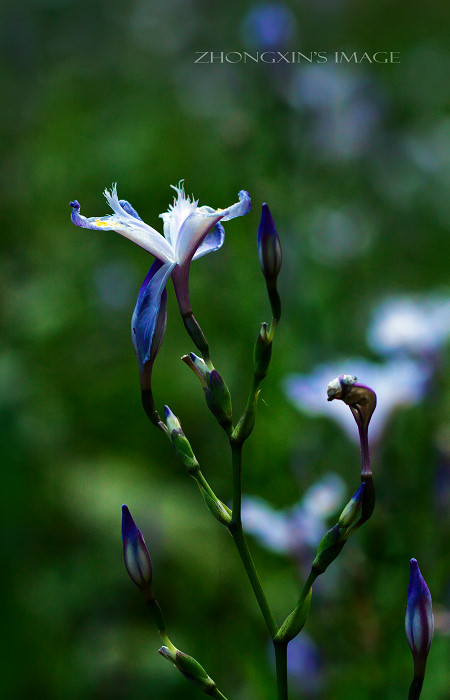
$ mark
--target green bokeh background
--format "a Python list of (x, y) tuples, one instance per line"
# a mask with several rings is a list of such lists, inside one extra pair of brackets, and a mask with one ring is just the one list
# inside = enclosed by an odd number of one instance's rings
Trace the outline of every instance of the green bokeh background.
[[(252, 344), (269, 311), (254, 241), (262, 202), (269, 201), (282, 240), (285, 260), (280, 278), (283, 310), (270, 374), (263, 391), (256, 430), (245, 449), (244, 489), (282, 508), (292, 505), (310, 485), (331, 469), (343, 477), (350, 491), (358, 484), (359, 453), (334, 423), (300, 414), (284, 397), (280, 382), (288, 372), (310, 372), (316, 364), (350, 353), (373, 358), (365, 340), (372, 309), (385, 293), (427, 293), (448, 283), (448, 160), (450, 138), (444, 2), (420, 3), (288, 2), (293, 32), (286, 51), (400, 51), (401, 64), (334, 66), (334, 80), (355, 81), (377, 116), (360, 149), (321, 148), (316, 139), (317, 114), (294, 102), (298, 65), (235, 64), (194, 65), (195, 51), (253, 51), (244, 17), (252, 4), (170, 0), (163, 3), (44, 0), (8, 4), (2, 17), (2, 260), (0, 276), (3, 291), (0, 387), (3, 463), (2, 548), (4, 637), (2, 683), (5, 698), (85, 699), (196, 698), (201, 694), (156, 653), (160, 643), (138, 593), (122, 567), (119, 506), (126, 501), (144, 534), (153, 558), (156, 590), (174, 643), (200, 660), (231, 700), (268, 700), (276, 695), (265, 629), (229, 537), (208, 513), (165, 438), (148, 423), (140, 405), (137, 365), (130, 340), (130, 318), (138, 288), (151, 262), (150, 256), (118, 235), (77, 229), (70, 224), (68, 201), (77, 197), (86, 216), (107, 214), (101, 190), (117, 180), (119, 190), (154, 227), (172, 199), (169, 186), (183, 179), (202, 204), (227, 207), (242, 187), (250, 192), (254, 206), (249, 216), (229, 223), (223, 250), (194, 264), (191, 273), (192, 306), (209, 340), (216, 365), (229, 383), (235, 407), (243, 407), (250, 379)], [(339, 591), (312, 607), (307, 629), (323, 657), (323, 686), (316, 698), (405, 699), (413, 668), (402, 628), (411, 555), (418, 559), (442, 619), (448, 606), (448, 511), (436, 509), (436, 469), (445, 457), (445, 420), (449, 407), (448, 352), (442, 351), (432, 392), (419, 404), (395, 413), (374, 456), (378, 501), (374, 517), (344, 550)], [(178, 357), (193, 349), (169, 289), (167, 334), (155, 368), (154, 392), (160, 408), (167, 402), (180, 418), (208, 478), (225, 501), (230, 498), (230, 472), (226, 440), (205, 407), (200, 385)], [(280, 621), (293, 607), (300, 586), (297, 564), (251, 543), (267, 594)], [(330, 257), (311, 223), (320, 207), (351, 213), (358, 232), (341, 256)], [(442, 623), (433, 643), (423, 697), (444, 700), (448, 691), (448, 644)], [(354, 140), (365, 127), (364, 116), (348, 130)], [(426, 148), (412, 158), (410, 143)], [(293, 685), (292, 698), (306, 697)]]

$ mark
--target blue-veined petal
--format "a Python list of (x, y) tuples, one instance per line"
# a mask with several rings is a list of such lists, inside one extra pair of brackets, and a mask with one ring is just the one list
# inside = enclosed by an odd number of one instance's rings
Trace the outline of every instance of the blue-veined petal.
[(193, 257), (193, 261), (209, 253), (217, 250), (223, 245), (225, 237), (225, 230), (219, 221), (210, 232), (206, 236), (202, 244), (198, 248), (196, 252)]
[(222, 213), (215, 212), (211, 214), (196, 211), (187, 217), (179, 230), (175, 246), (175, 251), (176, 259), (180, 266), (191, 261), (195, 253), (202, 243), (206, 236), (210, 231), (222, 218)]
[[(162, 297), (165, 287), (176, 263), (162, 263), (156, 259), (146, 277), (141, 287), (133, 314), (131, 325), (133, 343), (141, 372), (145, 363), (150, 359), (151, 355), (155, 356), (156, 352), (152, 352), (152, 344), (158, 320)], [(159, 324), (161, 338), (156, 338), (157, 346), (156, 353), (160, 346), (166, 323)]]
[(75, 225), (85, 228), (99, 230), (112, 230), (127, 238), (152, 254), (163, 262), (174, 262), (174, 250), (168, 241), (157, 231), (143, 222), (136, 214), (135, 210), (128, 203), (125, 209), (118, 200), (116, 188), (114, 185), (111, 191), (105, 190), (104, 195), (115, 214), (102, 217), (85, 217), (80, 214), (80, 204), (76, 200), (70, 203), (72, 210), (71, 220)]
[(119, 203), (122, 208), (127, 213), (141, 221), (143, 221), (137, 212), (127, 200), (120, 199)]
[[(210, 230), (220, 221), (226, 221), (236, 217), (244, 215), (249, 212), (251, 205), (250, 197), (246, 191), (241, 190), (238, 196), (240, 201), (225, 209), (221, 209), (215, 210), (208, 206), (203, 206), (198, 208), (190, 215), (185, 219), (178, 233), (175, 245), (176, 260), (181, 265), (191, 261), (194, 255), (203, 242)], [(208, 251), (205, 250), (202, 255), (215, 248), (208, 246)]]

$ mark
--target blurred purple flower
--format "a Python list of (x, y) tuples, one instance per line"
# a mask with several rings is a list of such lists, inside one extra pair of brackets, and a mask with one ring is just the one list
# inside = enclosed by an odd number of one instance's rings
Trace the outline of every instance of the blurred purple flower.
[(324, 158), (334, 160), (350, 160), (367, 152), (372, 145), (381, 116), (381, 101), (376, 98), (376, 90), (371, 81), (365, 76), (341, 65), (335, 65), (331, 63), (303, 65), (293, 78), (288, 93), (288, 99), (293, 107), (310, 115), (311, 139), (321, 152)]
[(327, 473), (307, 490), (299, 502), (290, 508), (283, 510), (276, 510), (262, 498), (244, 496), (242, 500), (242, 518), (244, 530), (255, 537), (261, 545), (270, 550), (282, 554), (296, 554), (300, 552), (306, 547), (314, 547), (319, 543), (324, 533), (326, 519), (339, 508), (345, 496), (346, 489), (343, 481), (336, 473)]
[(242, 23), (242, 34), (246, 42), (248, 42), (257, 49), (266, 50), (281, 50), (288, 45), (294, 36), (296, 24), (295, 19), (291, 11), (284, 4), (278, 3), (269, 3), (255, 6), (247, 12)]
[(315, 697), (322, 689), (324, 680), (323, 669), (323, 663), (317, 646), (310, 636), (302, 632), (303, 633), (291, 641), (288, 647), (288, 674), (292, 682), (301, 690), (303, 695), (307, 697)]
[(388, 298), (376, 307), (368, 333), (368, 343), (371, 348), (384, 355), (405, 352), (417, 355), (428, 355), (437, 352), (450, 336), (450, 296), (443, 294), (432, 294), (417, 296), (396, 296)]
[[(287, 652), (287, 661), (288, 675), (291, 682), (302, 694), (302, 697), (312, 698), (320, 694), (324, 683), (324, 677), (323, 662), (318, 648), (315, 642), (309, 635), (302, 631), (301, 635), (294, 638), (289, 644)], [(273, 667), (274, 665), (273, 652), (272, 644), (268, 644), (267, 648), (267, 652)]]
[(424, 394), (431, 372), (430, 368), (412, 359), (393, 359), (383, 364), (378, 364), (356, 357), (319, 365), (309, 375), (291, 374), (284, 379), (284, 391), (297, 408), (310, 415), (325, 415), (337, 421), (353, 441), (358, 442), (359, 438), (352, 415), (345, 404), (334, 405), (326, 400), (325, 392), (330, 376), (346, 373), (355, 375), (375, 390), (378, 397), (378, 407), (372, 418), (369, 432), (372, 441), (380, 437), (390, 413), (398, 406), (418, 403)]
[(372, 244), (376, 229), (376, 222), (372, 214), (370, 215), (359, 207), (351, 204), (347, 204), (339, 207), (318, 206), (312, 210), (305, 230), (308, 237), (312, 256), (322, 264), (329, 264), (344, 263), (349, 262), (367, 253)]

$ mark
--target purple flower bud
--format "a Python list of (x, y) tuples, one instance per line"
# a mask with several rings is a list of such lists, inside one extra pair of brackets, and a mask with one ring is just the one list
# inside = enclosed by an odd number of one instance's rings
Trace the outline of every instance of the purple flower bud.
[(432, 601), (430, 592), (420, 571), (417, 560), (413, 558), (410, 562), (410, 575), (405, 622), (405, 629), (407, 640), (413, 656), (415, 678), (424, 678), (426, 662), (433, 636), (434, 624), (432, 609)]
[(269, 207), (265, 202), (262, 207), (261, 219), (257, 234), (257, 243), (260, 265), (267, 283), (271, 287), (275, 287), (277, 277), (281, 269), (282, 257), (281, 245)]
[(122, 528), (123, 550), (125, 566), (129, 575), (132, 580), (140, 589), (145, 594), (151, 593), (152, 573), (152, 563), (142, 533), (137, 527), (133, 519), (127, 506), (124, 504), (122, 507)]

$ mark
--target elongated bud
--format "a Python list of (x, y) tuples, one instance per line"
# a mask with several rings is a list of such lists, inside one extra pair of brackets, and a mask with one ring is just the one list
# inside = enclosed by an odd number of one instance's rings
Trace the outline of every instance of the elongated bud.
[(328, 531), (320, 542), (317, 553), (312, 565), (312, 570), (318, 574), (322, 574), (339, 554), (345, 544), (346, 539), (342, 539), (343, 531), (338, 525), (336, 525)]
[(281, 301), (277, 289), (277, 277), (281, 269), (282, 255), (280, 241), (269, 208), (267, 204), (263, 204), (262, 208), (261, 219), (257, 235), (257, 242), (259, 261), (264, 275), (273, 317), (275, 325), (279, 322), (281, 315)]
[(230, 392), (224, 381), (218, 372), (214, 368), (209, 375), (208, 384), (205, 394), (207, 404), (210, 410), (216, 418), (220, 425), (226, 429), (231, 428), (232, 422), (232, 409)]
[(434, 624), (431, 595), (426, 583), (420, 571), (417, 560), (413, 558), (410, 562), (410, 574), (405, 621), (405, 629), (407, 640), (413, 656), (415, 678), (424, 680), (426, 662), (432, 641), (434, 629)]
[(152, 563), (142, 533), (137, 527), (133, 519), (127, 506), (124, 504), (122, 507), (122, 529), (123, 551), (125, 566), (131, 579), (139, 588), (143, 594), (147, 596), (151, 594), (152, 572)]
[(300, 601), (298, 605), (286, 619), (281, 626), (276, 636), (274, 641), (287, 643), (296, 637), (305, 625), (309, 612), (312, 593), (312, 588), (310, 588), (308, 593), (304, 599)]
[(246, 408), (234, 430), (231, 436), (231, 439), (234, 444), (243, 444), (253, 431), (256, 419), (256, 409), (260, 391), (257, 391), (254, 396), (251, 405)]
[(348, 528), (353, 524), (358, 514), (361, 509), (363, 497), (366, 485), (363, 481), (342, 512), (338, 521), (338, 525), (342, 528)]
[(267, 325), (266, 323), (262, 323), (261, 330), (258, 336), (254, 349), (254, 353), (253, 357), (254, 361), (254, 369), (256, 377), (264, 378), (267, 374), (268, 368), (270, 363), (272, 351), (272, 340), (269, 336)]
[(165, 413), (166, 423), (175, 452), (179, 458), (188, 469), (190, 471), (196, 471), (199, 467), (198, 463), (190, 444), (183, 431), (179, 420), (173, 413), (168, 406), (165, 406)]
[(232, 411), (231, 398), (229, 390), (221, 376), (216, 369), (209, 369), (203, 360), (191, 352), (189, 355), (186, 355), (181, 358), (192, 370), (200, 379), (205, 395), (207, 405), (219, 423), (228, 433), (232, 425)]
[(282, 256), (281, 245), (269, 207), (265, 202), (262, 206), (261, 219), (257, 234), (257, 242), (259, 261), (268, 287), (275, 288), (276, 284), (276, 280), (281, 268)]
[(182, 356), (182, 361), (189, 366), (199, 379), (204, 389), (207, 385), (209, 375), (211, 370), (207, 367), (204, 361), (192, 352), (187, 355)]
[(189, 680), (196, 684), (206, 695), (212, 695), (216, 688), (216, 684), (209, 676), (203, 667), (192, 657), (179, 650), (174, 651), (164, 646), (159, 649), (159, 653), (165, 658), (172, 662), (179, 671)]

